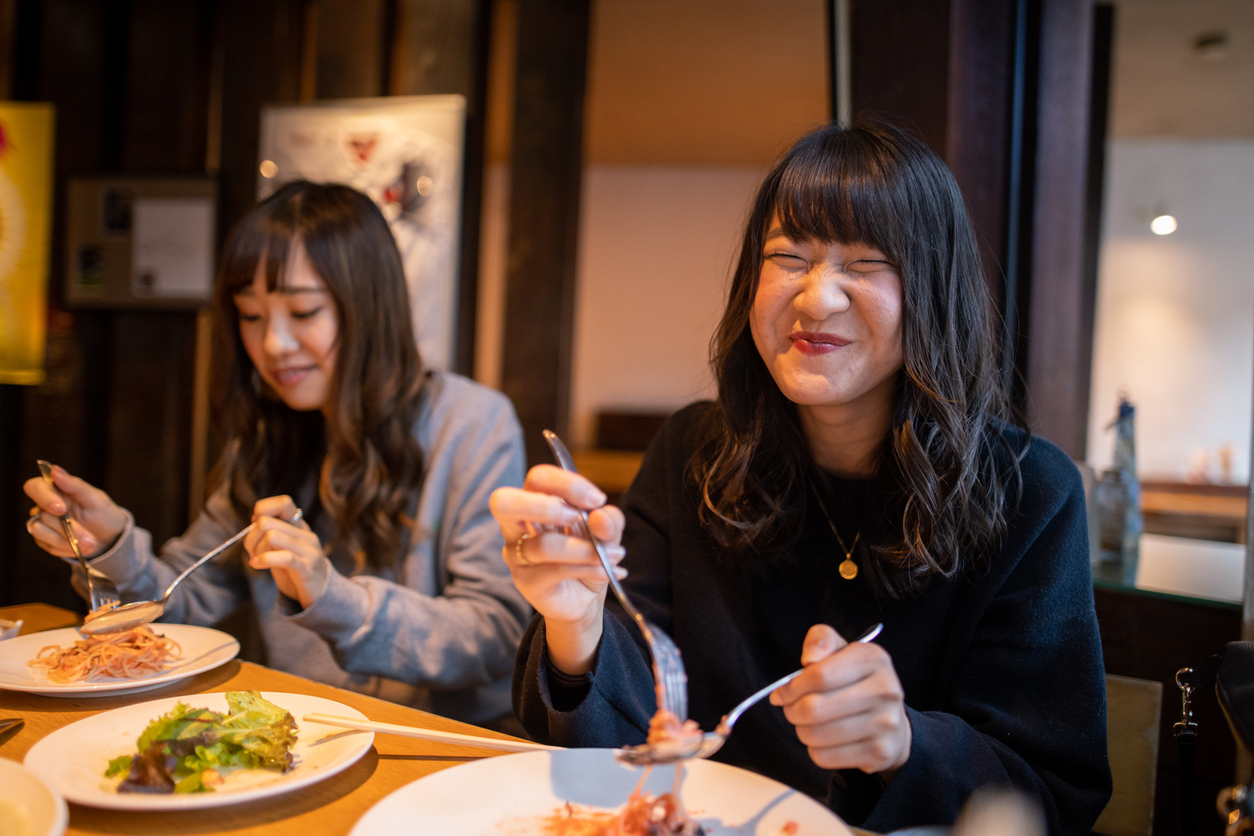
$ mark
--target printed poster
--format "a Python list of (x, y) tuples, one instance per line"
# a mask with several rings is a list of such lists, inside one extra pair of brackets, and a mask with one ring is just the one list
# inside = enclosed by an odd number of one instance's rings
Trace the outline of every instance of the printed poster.
[(0, 102), (0, 383), (35, 385), (43, 383), (47, 316), (46, 310), (52, 195), (54, 112), (52, 104)]
[(413, 326), (424, 366), (449, 370), (453, 359), (458, 281), (465, 99), (459, 94), (331, 101), (305, 106), (273, 106), (262, 111), (258, 190), (259, 198), (265, 198), (284, 183), (294, 179), (342, 183), (366, 193), (379, 205), (397, 240), (409, 289)]

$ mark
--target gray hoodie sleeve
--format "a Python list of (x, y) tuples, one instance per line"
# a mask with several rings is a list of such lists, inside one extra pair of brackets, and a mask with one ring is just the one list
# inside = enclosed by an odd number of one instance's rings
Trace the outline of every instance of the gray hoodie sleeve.
[(513, 585), (502, 557), (503, 537), (489, 510), (489, 495), (499, 486), (522, 486), (524, 459), (521, 431), (507, 398), (463, 378), (446, 374), (434, 376), (417, 431), (425, 454), (425, 476), (409, 547), (393, 581), (367, 576), (346, 577), (333, 571), (322, 593), (308, 607), (289, 616), (293, 622), (317, 632), (328, 642), (339, 664), (348, 672), (375, 675), (436, 688), (460, 688), (487, 684), (508, 676), (531, 610)]
[[(197, 518), (184, 534), (165, 542), (159, 556), (153, 553), (151, 533), (137, 525), (128, 511), (124, 531), (111, 549), (91, 561), (92, 568), (101, 572), (115, 584), (123, 602), (159, 599), (174, 578), (193, 562), (232, 536), (247, 523), (236, 516), (225, 491), (221, 489), (212, 495)], [(248, 587), (242, 568), (242, 546), (235, 546), (190, 575), (175, 589), (161, 622), (214, 625), (248, 598)], [(75, 564), (75, 587), (85, 594), (81, 568)]]

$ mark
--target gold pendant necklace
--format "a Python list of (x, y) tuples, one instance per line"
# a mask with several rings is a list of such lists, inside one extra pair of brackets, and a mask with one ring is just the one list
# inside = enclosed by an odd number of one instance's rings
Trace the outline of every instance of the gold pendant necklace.
[(852, 547), (847, 548), (842, 538), (834, 525), (823, 503), (818, 491), (814, 488), (813, 492), (825, 519), (844, 553), (844, 560), (839, 564), (838, 571), (845, 580), (853, 580), (858, 575), (858, 567), (852, 558), (853, 551), (856, 547), (860, 537), (860, 531), (856, 532)]

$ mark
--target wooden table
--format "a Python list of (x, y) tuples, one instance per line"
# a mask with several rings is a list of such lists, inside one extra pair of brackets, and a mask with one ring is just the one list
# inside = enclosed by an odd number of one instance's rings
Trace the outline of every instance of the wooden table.
[[(317, 784), (276, 797), (208, 810), (181, 812), (143, 812), (102, 810), (71, 804), (68, 834), (243, 834), (274, 836), (317, 836), (348, 833), (360, 817), (384, 796), (416, 779), (454, 765), (503, 753), (491, 750), (377, 734), (373, 748), (352, 767)], [(22, 716), (26, 726), (0, 746), (0, 757), (21, 761), (36, 742), (57, 729), (103, 711), (158, 698), (248, 689), (300, 693), (332, 699), (355, 708), (373, 720), (512, 740), (504, 735), (235, 659), (219, 668), (161, 688), (127, 696), (84, 699), (62, 699), (0, 690), (0, 717)], [(29, 610), (21, 606), (0, 609), (0, 617), (27, 620), (31, 613), (55, 621), (69, 611), (52, 608)]]
[(26, 604), (0, 608), (0, 619), (14, 622), (19, 621), (23, 622), (19, 635), (79, 625), (81, 617), (72, 611), (45, 604)]

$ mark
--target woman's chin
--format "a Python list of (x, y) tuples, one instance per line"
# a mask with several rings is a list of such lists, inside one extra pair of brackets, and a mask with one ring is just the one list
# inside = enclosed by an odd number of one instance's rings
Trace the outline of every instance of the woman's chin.
[(299, 391), (287, 392), (279, 390), (277, 393), (284, 404), (294, 411), (307, 412), (316, 411), (322, 409), (326, 399), (317, 395)]

